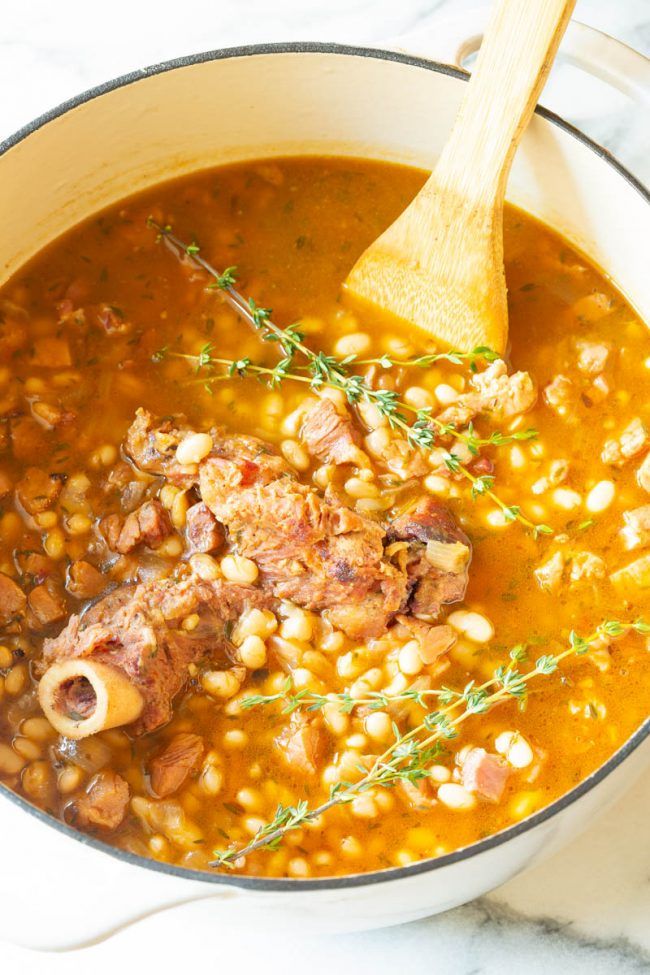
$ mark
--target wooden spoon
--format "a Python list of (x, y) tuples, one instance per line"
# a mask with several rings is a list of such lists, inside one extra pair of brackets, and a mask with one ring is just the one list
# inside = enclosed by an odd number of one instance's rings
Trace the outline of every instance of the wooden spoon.
[(345, 282), (346, 291), (430, 332), (443, 346), (465, 351), (484, 345), (502, 354), (507, 344), (508, 327), (506, 289), (503, 259), (503, 206), (507, 177), (515, 151), (531, 116), (575, 4), (575, 0), (498, 0), (489, 24), (453, 130), (430, 178), (401, 216), (361, 255)]

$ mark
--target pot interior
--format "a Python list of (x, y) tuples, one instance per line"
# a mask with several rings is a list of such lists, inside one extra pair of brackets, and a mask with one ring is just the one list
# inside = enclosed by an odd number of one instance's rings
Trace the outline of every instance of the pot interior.
[[(167, 178), (228, 162), (276, 155), (315, 154), (359, 156), (431, 168), (446, 139), (463, 94), (462, 72), (398, 54), (325, 45), (294, 45), (215, 52), (148, 69), (98, 88), (18, 134), (0, 160), (0, 207), (5, 217), (0, 231), (1, 281), (5, 280), (28, 258), (64, 231), (105, 206)], [(650, 232), (650, 211), (633, 179), (569, 127), (537, 112), (517, 154), (508, 186), (508, 199), (557, 229), (609, 274), (643, 318), (650, 319), (650, 292), (643, 251)]]

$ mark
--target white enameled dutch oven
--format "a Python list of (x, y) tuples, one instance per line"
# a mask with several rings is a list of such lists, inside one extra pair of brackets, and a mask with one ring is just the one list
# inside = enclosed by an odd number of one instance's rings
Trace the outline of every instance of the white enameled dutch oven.
[[(32, 123), (0, 147), (0, 281), (8, 276), (45, 244), (98, 209), (171, 176), (246, 158), (309, 153), (361, 156), (431, 167), (448, 133), (460, 101), (466, 76), (459, 68), (399, 53), (310, 43), (263, 46), (216, 51), (157, 65), (92, 90)], [(0, 786), (0, 938), (38, 948), (67, 948), (88, 943), (153, 912), (195, 900), (213, 899), (215, 924), (246, 919), (303, 929), (349, 930), (390, 925), (439, 912), (475, 898), (548, 855), (603, 811), (650, 763), (650, 718), (602, 768), (548, 808), (495, 836), (438, 859), (378, 873), (319, 880), (259, 879), (178, 869), (121, 852), (66, 827)], [(604, 151), (557, 116), (538, 109), (519, 149), (509, 182), (508, 198), (562, 232), (607, 271), (646, 321), (650, 321), (650, 198), (638, 182)], [(618, 44), (572, 26), (563, 50), (582, 62), (595, 52), (618, 85), (635, 96), (650, 89), (650, 64)], [(441, 39), (433, 34), (418, 45)]]

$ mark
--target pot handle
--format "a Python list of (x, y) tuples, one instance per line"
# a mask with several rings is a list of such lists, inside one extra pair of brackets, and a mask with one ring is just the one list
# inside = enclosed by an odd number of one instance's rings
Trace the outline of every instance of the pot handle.
[[(620, 41), (577, 21), (571, 21), (561, 44), (556, 62), (542, 96), (541, 103), (582, 130), (593, 139), (608, 148), (640, 178), (650, 179), (650, 170), (644, 136), (650, 107), (650, 60)], [(481, 43), (491, 7), (482, 5), (448, 16), (434, 16), (414, 30), (394, 38), (389, 44), (396, 49), (469, 70)]]

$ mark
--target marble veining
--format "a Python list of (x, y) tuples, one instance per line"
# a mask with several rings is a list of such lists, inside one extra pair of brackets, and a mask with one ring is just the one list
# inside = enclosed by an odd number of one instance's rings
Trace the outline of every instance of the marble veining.
[[(259, 971), (263, 962), (264, 975), (306, 970), (381, 975), (406, 964), (410, 975), (443, 972), (455, 975), (545, 975), (552, 972), (603, 975), (650, 972), (650, 776), (567, 849), (480, 900), (437, 917), (387, 930), (331, 937), (276, 934), (220, 929), (213, 905), (198, 904), (152, 917), (124, 930), (108, 941), (74, 952), (75, 965), (102, 973), (138, 959), (157, 960), (156, 973), (182, 969)], [(289, 0), (193, 0), (191, 6), (159, 0), (113, 0), (108, 8), (77, 0), (34, 0), (3, 7), (0, 40), (0, 140), (54, 105), (110, 77), (181, 54), (248, 43), (285, 40), (332, 40), (381, 46), (420, 28), (432, 31), (448, 17), (469, 14), (477, 0)], [(649, 178), (648, 118), (616, 98), (590, 113), (583, 108), (594, 101), (574, 102), (576, 121), (623, 159), (641, 177)], [(625, 41), (646, 54), (650, 54), (650, 0), (578, 0), (575, 17)], [(0, 944), (0, 966), (11, 973), (70, 972), (70, 956), (37, 954)]]

